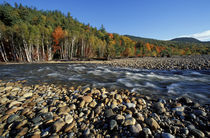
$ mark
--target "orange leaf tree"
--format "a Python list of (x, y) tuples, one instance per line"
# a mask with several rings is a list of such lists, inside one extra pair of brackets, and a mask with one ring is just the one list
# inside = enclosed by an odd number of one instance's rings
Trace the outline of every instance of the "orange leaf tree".
[(52, 34), (53, 38), (53, 40), (55, 43), (53, 46), (53, 53), (54, 53), (58, 50), (60, 49), (59, 43), (60, 41), (64, 36), (64, 32), (60, 26), (58, 26), (58, 28), (57, 26)]

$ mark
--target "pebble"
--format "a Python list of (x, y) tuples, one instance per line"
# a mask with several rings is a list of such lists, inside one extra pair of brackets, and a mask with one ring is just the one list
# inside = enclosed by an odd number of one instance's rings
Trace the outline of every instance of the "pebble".
[(150, 118), (146, 120), (146, 122), (152, 129), (156, 130), (160, 128), (159, 124), (157, 123), (155, 119), (151, 118)]
[(199, 116), (206, 116), (207, 114), (207, 113), (201, 110), (195, 110), (194, 113)]
[(64, 131), (65, 132), (71, 132), (71, 130), (75, 127), (76, 123), (73, 121), (72, 123), (67, 125)]
[(172, 108), (173, 111), (178, 111), (183, 112), (184, 111), (184, 107), (175, 107), (177, 108)]
[(160, 136), (162, 136), (162, 138), (174, 138), (176, 137), (169, 133), (164, 133)]
[(19, 129), (23, 126), (29, 122), (26, 120), (24, 120), (20, 122), (16, 127), (16, 129)]
[(87, 103), (93, 102), (91, 101), (93, 100), (91, 96), (84, 96), (82, 99)]
[(88, 105), (93, 108), (97, 105), (97, 102), (96, 101), (93, 101)]
[(27, 92), (29, 93), (25, 93), (22, 97), (27, 98), (32, 96), (34, 94), (31, 92)]
[(115, 114), (112, 109), (108, 109), (105, 111), (105, 115), (108, 119), (109, 118), (113, 116), (115, 116)]
[(131, 132), (135, 134), (139, 134), (142, 130), (142, 128), (140, 124), (134, 124), (136, 125), (132, 125), (130, 131), (131, 129)]
[(20, 137), (25, 135), (28, 131), (28, 128), (26, 127), (24, 128), (18, 133), (16, 137)]
[(105, 89), (87, 88), (87, 90), (81, 90), (82, 86), (76, 89), (53, 85), (46, 84), (35, 86), (22, 86), (19, 90), (13, 84), (11, 90), (6, 90), (7, 96), (4, 91), (5, 84), (2, 85), (0, 80), (0, 107), (0, 136), (7, 137), (11, 137), (15, 136), (22, 137), (31, 137), (35, 138), (46, 137), (94, 137), (98, 138), (103, 136), (106, 137), (155, 137), (170, 138), (183, 136), (184, 137), (207, 137), (208, 133), (206, 130), (209, 119), (209, 115), (207, 106), (194, 103), (188, 99), (184, 98), (181, 98), (177, 100), (173, 99), (166, 100), (162, 99), (159, 102), (151, 97), (126, 90), (110, 91)]
[(53, 125), (54, 130), (55, 132), (59, 132), (65, 124), (66, 123), (62, 120), (60, 119), (56, 121)]
[(72, 115), (68, 114), (65, 116), (65, 123), (69, 124), (72, 123), (73, 119)]
[(113, 129), (118, 127), (117, 121), (115, 120), (111, 120), (110, 123), (110, 130), (114, 130)]
[(126, 126), (133, 125), (136, 123), (136, 122), (135, 118), (131, 117), (127, 118), (126, 117), (124, 125)]
[(14, 106), (15, 105), (19, 105), (23, 103), (18, 101), (14, 101), (10, 103), (8, 107), (10, 108)]
[(133, 103), (126, 103), (126, 106), (129, 108), (135, 108), (137, 106)]
[(152, 135), (152, 133), (150, 129), (148, 128), (143, 128), (143, 132), (147, 135)]
[(166, 112), (166, 110), (163, 103), (159, 102), (154, 105), (155, 108), (157, 113), (161, 114)]
[(201, 138), (205, 137), (205, 134), (201, 131), (197, 129), (191, 129), (190, 132), (197, 137)]
[(19, 116), (15, 114), (13, 114), (10, 116), (9, 117), (7, 120), (8, 125), (9, 124), (13, 122), (19, 118)]

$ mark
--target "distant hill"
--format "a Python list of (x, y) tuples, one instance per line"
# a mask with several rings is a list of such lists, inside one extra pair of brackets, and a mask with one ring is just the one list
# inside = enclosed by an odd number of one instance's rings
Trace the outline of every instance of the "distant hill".
[(179, 37), (181, 38), (176, 38), (169, 41), (185, 42), (196, 43), (203, 43), (197, 39), (190, 37)]
[(128, 35), (123, 35), (126, 36), (135, 41), (142, 41), (146, 43), (148, 42), (149, 43), (154, 43), (152, 44), (160, 43), (164, 45), (168, 45), (172, 44), (177, 45), (183, 44), (181, 45), (185, 44), (183, 45), (187, 44), (189, 45), (190, 44), (206, 44), (204, 45), (210, 46), (210, 41), (201, 41), (197, 39), (190, 37), (185, 37), (175, 38), (171, 40), (160, 40), (149, 38), (145, 38), (136, 36)]

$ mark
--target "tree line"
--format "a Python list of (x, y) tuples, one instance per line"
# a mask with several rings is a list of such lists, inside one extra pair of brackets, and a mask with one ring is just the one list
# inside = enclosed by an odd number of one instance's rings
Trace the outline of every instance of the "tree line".
[(194, 48), (192, 45), (186, 46), (168, 45), (157, 43), (153, 43), (142, 41), (136, 41), (126, 36), (120, 35), (116, 33), (108, 33), (103, 26), (103, 25), (98, 29), (87, 24), (80, 23), (77, 19), (73, 19), (70, 13), (64, 14), (59, 11), (44, 11), (29, 7), (16, 4), (14, 7), (7, 3), (5, 3), (0, 5), (0, 61), (8, 62), (12, 61), (17, 62), (31, 62), (48, 61), (57, 59), (70, 60), (77, 58), (87, 59), (94, 58), (107, 59), (119, 57), (146, 56), (163, 56), (173, 54), (181, 55), (188, 54), (202, 54), (208, 51), (208, 47), (203, 46), (203, 51), (199, 51), (198, 48)]

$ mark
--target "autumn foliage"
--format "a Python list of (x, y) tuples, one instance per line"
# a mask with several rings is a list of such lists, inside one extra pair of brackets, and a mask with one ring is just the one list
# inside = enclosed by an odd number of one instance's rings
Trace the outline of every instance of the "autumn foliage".
[(53, 38), (53, 42), (55, 43), (53, 46), (53, 51), (54, 53), (62, 47), (59, 46), (59, 42), (64, 36), (64, 32), (60, 26), (56, 27), (58, 28), (55, 28), (54, 32), (52, 34)]

